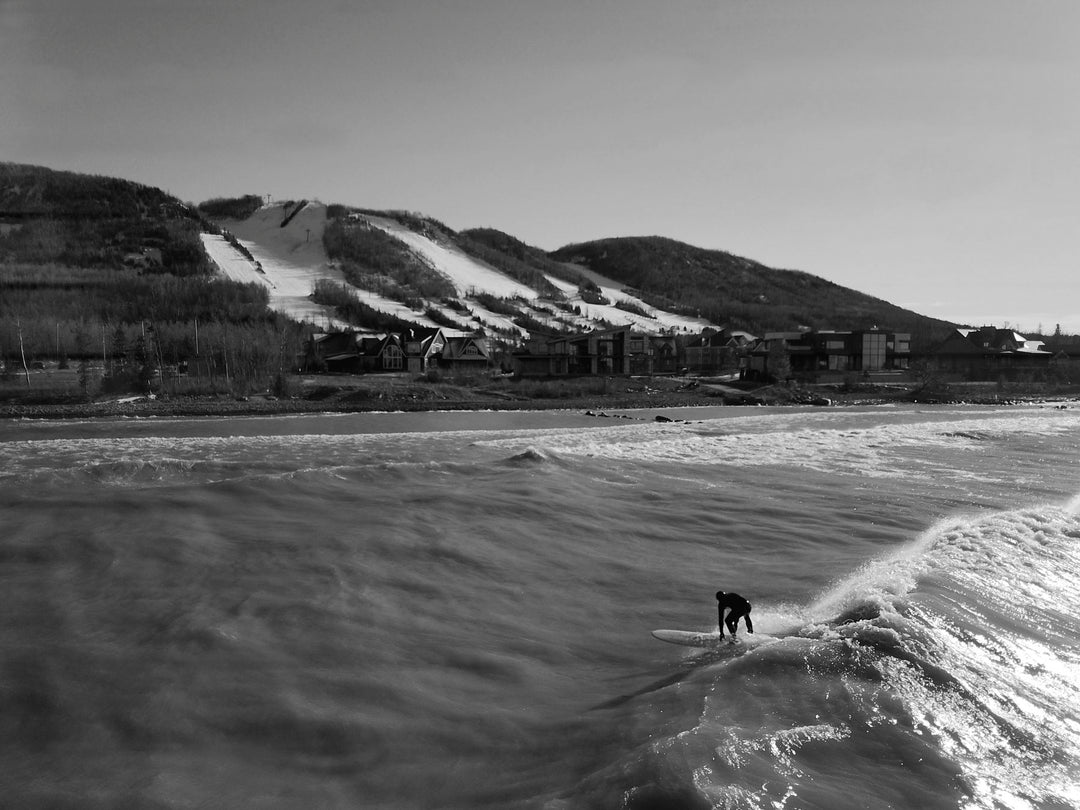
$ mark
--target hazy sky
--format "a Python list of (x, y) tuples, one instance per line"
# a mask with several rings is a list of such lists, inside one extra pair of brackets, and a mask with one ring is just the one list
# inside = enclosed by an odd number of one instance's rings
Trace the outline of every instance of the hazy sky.
[(532, 0), (0, 0), (0, 159), (138, 180), (191, 201), (249, 193), (423, 212), (455, 228), (496, 227), (542, 249), (612, 235), (661, 235), (818, 275), (923, 313), (952, 320), (1080, 332), (1080, 3), (1076, 0)]

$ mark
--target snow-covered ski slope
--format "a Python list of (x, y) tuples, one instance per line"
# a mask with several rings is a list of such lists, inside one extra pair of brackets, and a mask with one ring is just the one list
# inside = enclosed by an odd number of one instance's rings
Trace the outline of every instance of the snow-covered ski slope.
[[(315, 303), (310, 296), (318, 279), (328, 279), (340, 284), (346, 283), (341, 271), (328, 260), (322, 239), (326, 221), (326, 205), (310, 201), (282, 227), (289, 213), (295, 210), (296, 204), (272, 203), (262, 207), (245, 220), (229, 220), (222, 223), (252, 255), (258, 264), (251, 261), (221, 236), (203, 233), (202, 240), (211, 259), (227, 277), (242, 282), (253, 282), (267, 287), (270, 295), (270, 307), (297, 320), (331, 328), (345, 328), (350, 325), (336, 318), (331, 307)], [(350, 291), (362, 301), (375, 309), (428, 325), (435, 324), (401, 303), (352, 287)]]
[(474, 291), (485, 292), (501, 298), (520, 298), (534, 301), (539, 295), (537, 291), (505, 275), (493, 267), (466, 254), (454, 245), (440, 244), (426, 236), (415, 232), (395, 220), (383, 217), (360, 215), (363, 219), (403, 242), (430, 265), (447, 277), (455, 287), (458, 297), (465, 298)]
[[(516, 299), (521, 310), (540, 321), (561, 329), (569, 325), (586, 331), (600, 320), (650, 331), (671, 330), (697, 332), (711, 323), (703, 319), (685, 317), (655, 309), (622, 290), (618, 283), (577, 265), (572, 268), (595, 283), (612, 305), (589, 304), (582, 301), (576, 284), (548, 275), (548, 279), (582, 315), (563, 312), (551, 316), (539, 292), (460, 250), (456, 245), (431, 239), (388, 217), (353, 214), (398, 239), (423, 261), (452, 282), (458, 297), (472, 313), (468, 316), (433, 301), (428, 304), (469, 331), (477, 327), (527, 337), (528, 333), (505, 315), (488, 310), (472, 297), (481, 292), (507, 299)], [(296, 210), (297, 203), (273, 203), (263, 206), (247, 219), (222, 223), (256, 259), (257, 266), (219, 235), (203, 234), (206, 251), (225, 275), (239, 281), (261, 283), (269, 289), (271, 307), (293, 317), (329, 327), (348, 326), (335, 319), (332, 310), (309, 299), (317, 280), (328, 279), (340, 284), (347, 284), (339, 268), (326, 255), (322, 237), (326, 222), (326, 205), (313, 201)], [(370, 307), (422, 325), (436, 325), (427, 316), (400, 303), (351, 286), (349, 291)], [(628, 302), (651, 318), (613, 306), (616, 301)]]
[[(503, 274), (493, 267), (466, 254), (455, 246), (437, 243), (425, 235), (414, 232), (395, 220), (363, 214), (364, 219), (402, 241), (450, 279), (461, 297), (467, 296), (471, 290), (480, 290), (504, 298), (520, 298), (534, 302), (540, 295), (537, 291)], [(548, 275), (544, 276), (566, 295), (572, 305), (578, 306), (582, 312), (582, 327), (601, 319), (619, 325), (630, 325), (647, 330), (682, 330), (696, 332), (712, 324), (704, 319), (681, 316), (656, 309), (630, 294), (623, 292), (621, 284), (575, 264), (572, 268), (594, 282), (600, 289), (603, 296), (613, 303), (608, 305), (587, 304), (581, 301), (576, 284)], [(619, 301), (630, 304), (653, 317), (645, 317), (614, 306)]]

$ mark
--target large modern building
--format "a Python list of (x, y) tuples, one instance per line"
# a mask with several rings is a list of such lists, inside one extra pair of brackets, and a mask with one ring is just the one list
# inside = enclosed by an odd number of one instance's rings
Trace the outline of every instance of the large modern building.
[(522, 376), (621, 375), (672, 373), (677, 369), (676, 341), (674, 335), (645, 333), (628, 326), (576, 334), (528, 340), (523, 349), (513, 355), (515, 371)]
[(793, 377), (812, 377), (820, 379), (830, 376), (841, 377), (850, 373), (879, 374), (899, 372), (908, 368), (911, 354), (909, 333), (892, 333), (874, 329), (861, 331), (807, 331), (767, 333), (744, 357), (743, 376), (750, 378), (776, 376), (779, 369), (770, 368), (770, 360), (774, 366), (784, 357), (789, 367), (786, 371)]

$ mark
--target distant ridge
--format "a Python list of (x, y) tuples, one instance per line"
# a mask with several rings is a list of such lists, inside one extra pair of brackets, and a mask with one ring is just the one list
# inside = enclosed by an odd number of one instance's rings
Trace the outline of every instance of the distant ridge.
[(755, 333), (802, 329), (841, 330), (877, 328), (911, 332), (917, 342), (926, 344), (945, 337), (954, 325), (916, 313), (802, 271), (775, 269), (755, 261), (718, 250), (703, 249), (661, 236), (610, 238), (568, 245), (549, 254), (552, 259), (588, 268), (625, 284), (651, 305), (675, 311), (693, 311), (714, 322)]
[[(455, 231), (434, 219), (407, 211), (376, 211), (337, 204), (325, 207), (325, 237), (322, 225), (303, 231), (304, 248), (297, 247), (288, 282), (345, 322), (379, 329), (378, 323), (364, 323), (373, 309), (424, 325), (446, 325), (456, 329), (479, 329), (512, 343), (531, 336), (627, 324), (643, 330), (674, 330), (693, 334), (708, 326), (762, 334), (769, 331), (878, 329), (912, 332), (914, 348), (928, 345), (947, 336), (954, 324), (930, 318), (805, 272), (778, 269), (724, 251), (703, 249), (662, 236), (608, 238), (568, 245), (549, 253), (490, 227)], [(159, 189), (124, 180), (0, 162), (0, 215), (11, 222), (50, 218), (68, 224), (49, 232), (44, 250), (24, 234), (16, 256), (8, 240), (8, 261), (50, 262), (71, 267), (118, 268), (126, 261), (175, 275), (204, 275), (210, 265), (198, 232), (219, 232), (223, 220), (244, 239), (244, 222), (268, 205), (260, 195), (211, 199), (192, 208)], [(277, 204), (279, 231), (308, 215), (308, 200)], [(91, 221), (112, 223), (89, 230), (76, 225)], [(281, 289), (284, 280), (260, 279)], [(345, 279), (329, 285), (318, 283), (327, 278)], [(325, 242), (325, 253), (309, 242)]]

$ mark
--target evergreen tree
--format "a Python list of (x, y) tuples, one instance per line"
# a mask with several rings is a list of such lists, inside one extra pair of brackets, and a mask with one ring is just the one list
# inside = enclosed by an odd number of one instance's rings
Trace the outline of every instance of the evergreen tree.
[(127, 337), (123, 324), (118, 324), (113, 332), (110, 349), (111, 362), (108, 371), (111, 377), (123, 372), (127, 362)]
[(772, 341), (768, 351), (767, 364), (769, 374), (778, 382), (783, 382), (790, 378), (792, 374), (790, 355), (784, 340), (779, 338)]

